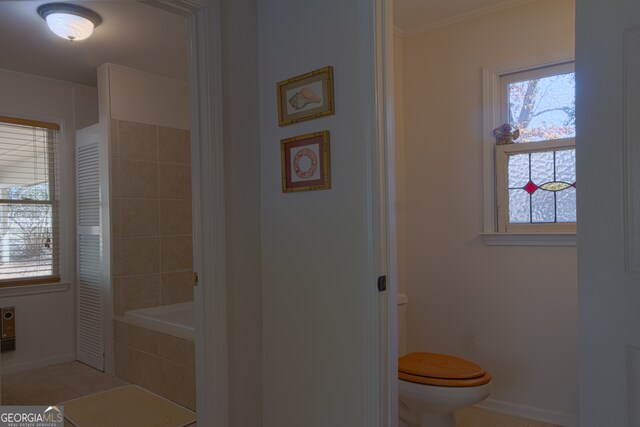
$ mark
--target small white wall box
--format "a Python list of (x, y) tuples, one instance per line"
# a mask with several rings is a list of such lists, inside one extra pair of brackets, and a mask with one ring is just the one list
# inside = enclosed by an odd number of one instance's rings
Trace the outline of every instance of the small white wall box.
[(16, 340), (15, 333), (15, 307), (2, 307), (1, 310), (2, 317), (1, 318), (1, 326), (2, 334), (0, 344), (0, 352), (15, 351)]

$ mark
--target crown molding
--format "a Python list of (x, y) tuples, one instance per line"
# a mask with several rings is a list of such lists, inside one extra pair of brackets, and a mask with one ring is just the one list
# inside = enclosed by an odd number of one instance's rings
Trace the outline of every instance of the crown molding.
[(446, 18), (438, 20), (410, 29), (402, 29), (398, 27), (399, 32), (394, 31), (394, 33), (405, 37), (413, 36), (422, 33), (445, 27), (454, 24), (460, 23), (471, 19), (523, 5), (533, 2), (537, 0), (508, 0), (497, 4), (466, 12)]

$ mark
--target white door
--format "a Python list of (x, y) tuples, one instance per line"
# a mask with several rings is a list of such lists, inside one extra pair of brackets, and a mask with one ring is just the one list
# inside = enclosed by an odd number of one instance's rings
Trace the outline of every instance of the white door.
[(576, 75), (577, 79), (577, 128), (578, 242), (580, 333), (580, 427), (640, 427), (640, 3), (636, 0), (578, 0), (577, 5)]

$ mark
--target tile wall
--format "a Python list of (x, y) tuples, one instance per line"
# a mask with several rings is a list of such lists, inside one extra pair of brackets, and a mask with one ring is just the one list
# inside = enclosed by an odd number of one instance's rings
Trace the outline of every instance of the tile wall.
[(110, 144), (111, 158), (112, 271), (113, 303), (115, 315), (129, 310), (190, 301), (193, 297), (192, 225), (190, 147), (188, 130), (177, 129), (112, 119)]
[(114, 325), (116, 376), (126, 381), (137, 385), (195, 411), (196, 392), (195, 385), (195, 348), (194, 341), (176, 337), (115, 320)]

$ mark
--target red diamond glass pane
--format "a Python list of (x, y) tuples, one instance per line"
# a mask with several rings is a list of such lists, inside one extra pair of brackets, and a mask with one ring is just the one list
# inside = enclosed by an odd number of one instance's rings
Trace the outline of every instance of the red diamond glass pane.
[(530, 181), (525, 185), (524, 190), (526, 191), (530, 194), (533, 194), (538, 188), (539, 187), (532, 182)]

